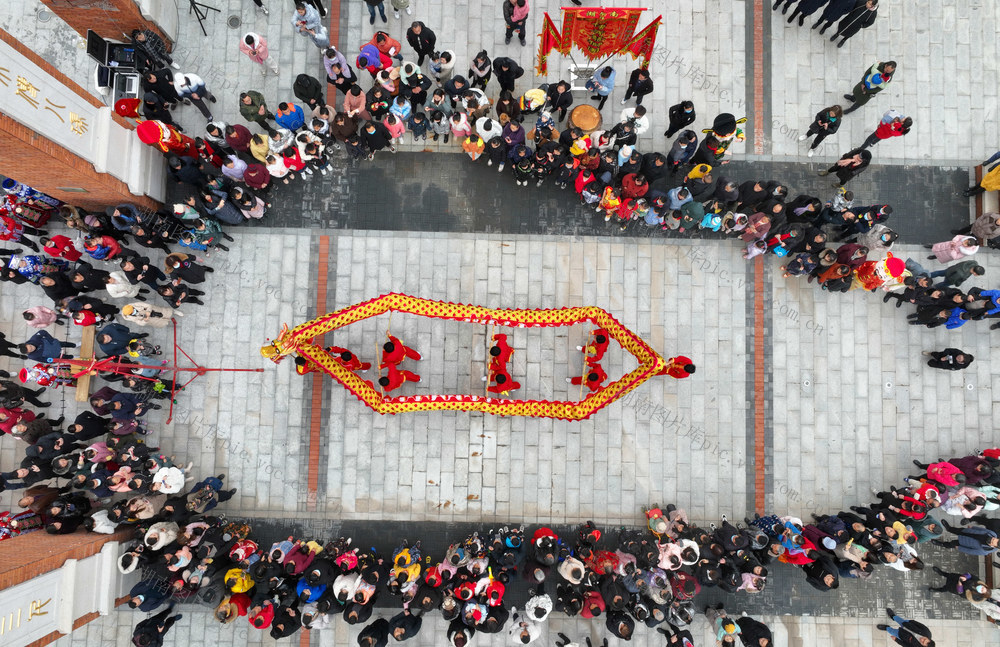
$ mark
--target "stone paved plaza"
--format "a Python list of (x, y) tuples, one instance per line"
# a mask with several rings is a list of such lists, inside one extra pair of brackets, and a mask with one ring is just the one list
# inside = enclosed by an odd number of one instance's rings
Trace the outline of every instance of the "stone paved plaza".
[[(434, 526), (444, 533), (462, 523), (575, 523), (589, 519), (609, 527), (640, 524), (643, 505), (675, 501), (699, 521), (744, 517), (762, 496), (765, 510), (802, 516), (864, 503), (871, 493), (912, 473), (911, 458), (950, 457), (995, 444), (993, 388), (1000, 388), (988, 324), (975, 321), (956, 331), (908, 326), (904, 314), (867, 292), (831, 295), (801, 281), (782, 280), (776, 259), (748, 264), (735, 241), (665, 238), (608, 229), (548, 187), (513, 198), (509, 177), (458, 174), (435, 153), (459, 152), (456, 145), (406, 143), (404, 150), (429, 153), (349, 167), (345, 155), (335, 158), (335, 174), (281, 195), (263, 225), (233, 230), (232, 250), (207, 259), (217, 269), (205, 285), (212, 305), (184, 307), (179, 342), (204, 366), (265, 369), (262, 373), (214, 374), (198, 380), (180, 395), (173, 424), (164, 426), (164, 411), (149, 415), (158, 445), (206, 474), (224, 473), (239, 493), (225, 508), (227, 515), (334, 529), (342, 523), (396, 521), (400, 533)], [(828, 40), (773, 15), (766, 0), (758, 17), (753, 2), (655, 0), (641, 25), (662, 10), (665, 20), (651, 69), (657, 91), (645, 101), (654, 122), (639, 150), (667, 150), (665, 108), (685, 97), (695, 101), (702, 129), (719, 110), (752, 117), (746, 144), (735, 147), (740, 173), (791, 179), (794, 191), (829, 191), (812, 173), (864, 139), (890, 106), (913, 116), (916, 126), (907, 137), (879, 144), (863, 189), (865, 202), (911, 200), (910, 209), (889, 222), (904, 235), (897, 256), (926, 257), (922, 248), (969, 219), (958, 193), (968, 169), (993, 153), (998, 142), (996, 40), (1000, 4), (987, 0), (946, 2), (883, 0), (877, 24), (838, 49)], [(495, 307), (545, 308), (593, 304), (606, 309), (663, 355), (688, 354), (700, 368), (691, 380), (656, 378), (582, 423), (450, 413), (377, 416), (331, 380), (322, 384), (321, 444), (309, 448), (313, 382), (261, 359), (257, 349), (281, 329), (321, 314), (389, 292)], [(889, 600), (932, 627), (941, 646), (1000, 645), (997, 632), (966, 605), (925, 593), (931, 573), (887, 573), (885, 586), (846, 584), (817, 612), (798, 572), (796, 587), (737, 602), (772, 625), (778, 646), (887, 644), (874, 625)], [(203, 76), (218, 97), (215, 116), (239, 124), (239, 91), (259, 88), (272, 104), (290, 98), (295, 73), (323, 74), (316, 48), (290, 31), (287, 0), (266, 0), (272, 15), (258, 14), (249, 0), (206, 0), (223, 11), (210, 16), (205, 39), (181, 2), (176, 61)], [(398, 316), (380, 317), (326, 337), (369, 360), (387, 327), (426, 355), (417, 372), (446, 391), (482, 389), (484, 329)], [(390, 17), (387, 30), (401, 40), (410, 20), (420, 19), (437, 32), (439, 47), (455, 49), (461, 72), (479, 49), (516, 58), (526, 70), (517, 90), (564, 76), (569, 61), (553, 56), (548, 79), (531, 78), (535, 44), (504, 46), (499, 0), (413, 0), (414, 16)], [(584, 327), (555, 332), (516, 330), (514, 366), (527, 394), (549, 397), (573, 395), (563, 379), (578, 372)], [(87, 88), (93, 69), (74, 32), (58, 19), (36, 21), (40, 0), (7, 0), (0, 9), (0, 24)], [(894, 58), (901, 67), (889, 89), (850, 118), (809, 163), (796, 137), (820, 108), (841, 100), (871, 63)], [(221, 628), (204, 609), (191, 608), (169, 635), (167, 644), (237, 646), (273, 642), (243, 622)], [(120, 610), (59, 641), (77, 647), (124, 645), (141, 614)], [(342, 0), (336, 41), (351, 61), (372, 32), (362, 0)], [(39, 290), (0, 288), (0, 330), (17, 342), (29, 336), (18, 313), (44, 300)], [(236, 47), (247, 28), (267, 35), (283, 73), (265, 80)], [(955, 373), (926, 368), (919, 351), (958, 346), (978, 358), (970, 369)], [(602, 622), (553, 617), (540, 644), (552, 645), (559, 630), (578, 640), (607, 635)], [(312, 645), (352, 645), (357, 633), (340, 622), (307, 638)], [(617, 118), (631, 60), (618, 59), (618, 86), (603, 113), (605, 124)], [(976, 257), (987, 276), (968, 283), (995, 288), (1000, 259), (984, 248)], [(436, 618), (412, 644), (445, 645), (445, 623)], [(533, 0), (528, 33), (540, 32), (542, 12), (568, 3)], [(192, 106), (176, 112), (190, 134), (199, 134), (203, 119)], [(10, 469), (22, 448), (0, 437), (0, 467)], [(53, 415), (79, 411), (69, 394), (56, 394)], [(711, 646), (710, 626), (700, 617), (693, 627), (698, 645)], [(608, 372), (628, 371), (632, 362), (615, 346)], [(310, 450), (319, 459), (316, 497), (308, 489)], [(662, 644), (658, 633), (641, 629), (632, 642), (641, 646)], [(526, 211), (515, 224), (502, 210), (513, 202)], [(756, 389), (762, 389), (763, 423), (754, 419)], [(502, 635), (474, 639), (479, 647), (507, 642)], [(317, 294), (320, 263), (327, 265), (326, 292)], [(762, 28), (761, 52), (755, 52), (755, 23)], [(169, 346), (169, 333), (159, 329), (151, 337)], [(763, 385), (755, 381), (754, 366), (763, 366)], [(243, 22), (236, 30), (225, 25), (231, 15)], [(0, 509), (8, 509), (13, 496), (3, 493)], [(0, 369), (21, 365), (0, 357)], [(420, 202), (404, 198), (416, 186)], [(763, 93), (756, 116), (755, 87)], [(76, 329), (58, 333), (77, 341)], [(616, 0), (602, 6), (635, 6)]]

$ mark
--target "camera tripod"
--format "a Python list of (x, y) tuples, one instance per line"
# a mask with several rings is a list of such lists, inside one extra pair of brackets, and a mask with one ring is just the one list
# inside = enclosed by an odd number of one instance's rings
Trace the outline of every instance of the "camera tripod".
[(189, 15), (193, 12), (197, 19), (204, 35), (207, 37), (207, 32), (204, 25), (204, 21), (207, 17), (207, 11), (214, 11), (220, 14), (220, 10), (195, 0), (189, 0), (190, 7), (189, 10)]

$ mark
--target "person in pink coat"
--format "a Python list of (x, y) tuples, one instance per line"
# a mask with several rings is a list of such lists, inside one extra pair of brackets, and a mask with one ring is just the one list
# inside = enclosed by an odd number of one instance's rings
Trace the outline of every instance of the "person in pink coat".
[(973, 236), (965, 235), (958, 235), (949, 241), (940, 242), (933, 245), (925, 245), (925, 247), (932, 250), (933, 254), (927, 258), (933, 260), (935, 259), (942, 263), (947, 263), (951, 261), (958, 260), (974, 254), (978, 251), (979, 247), (977, 239)]
[(403, 137), (406, 131), (406, 125), (395, 115), (389, 113), (383, 123), (391, 136), (394, 144), (403, 144)]
[(253, 32), (248, 32), (243, 37), (240, 43), (240, 51), (249, 57), (251, 61), (261, 66), (261, 72), (263, 76), (267, 75), (268, 68), (276, 75), (280, 74), (275, 59), (270, 55), (267, 40), (262, 36)]
[(53, 310), (45, 306), (34, 306), (24, 311), (22, 315), (27, 325), (31, 327), (40, 329), (48, 327), (54, 323), (59, 324), (64, 324), (66, 319)]
[(472, 127), (466, 114), (461, 112), (456, 112), (451, 116), (450, 125), (453, 136), (460, 142), (472, 132)]

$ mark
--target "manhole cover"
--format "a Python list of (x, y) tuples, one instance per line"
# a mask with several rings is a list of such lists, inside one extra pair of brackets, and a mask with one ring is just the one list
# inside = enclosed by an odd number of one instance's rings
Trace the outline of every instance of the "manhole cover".
[(240, 27), (242, 23), (241, 17), (238, 15), (232, 15), (228, 18), (227, 23), (230, 28), (235, 29)]
[(38, 21), (44, 23), (50, 21), (53, 15), (52, 13), (45, 9), (41, 9), (36, 13), (36, 17)]

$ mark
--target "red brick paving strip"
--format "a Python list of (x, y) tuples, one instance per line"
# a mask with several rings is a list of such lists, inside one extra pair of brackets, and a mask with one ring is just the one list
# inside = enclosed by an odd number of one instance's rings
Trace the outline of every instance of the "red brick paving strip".
[(763, 258), (759, 256), (754, 259), (753, 275), (754, 287), (754, 364), (753, 368), (754, 390), (753, 408), (754, 418), (753, 428), (754, 440), (754, 463), (755, 471), (754, 504), (756, 512), (765, 513), (765, 424), (766, 400), (765, 395), (766, 375), (765, 352), (764, 303), (765, 298), (763, 275), (764, 271)]
[(753, 43), (754, 59), (753, 63), (754, 79), (753, 113), (751, 117), (753, 121), (754, 137), (754, 153), (759, 155), (764, 153), (764, 147), (763, 100), (763, 84), (764, 72), (762, 52), (763, 48), (763, 22), (765, 18), (763, 9), (764, 5), (763, 0), (754, 0), (754, 26)]
[[(322, 406), (323, 390), (325, 375), (315, 372), (311, 376), (312, 382), (310, 412), (309, 446), (307, 488), (307, 508), (314, 511), (317, 505), (319, 450), (321, 440)], [(326, 303), (328, 272), (329, 236), (319, 236), (318, 262), (316, 271), (317, 277), (316, 316), (326, 313), (327, 303)], [(322, 346), (323, 342), (322, 335), (313, 340), (316, 344)]]

